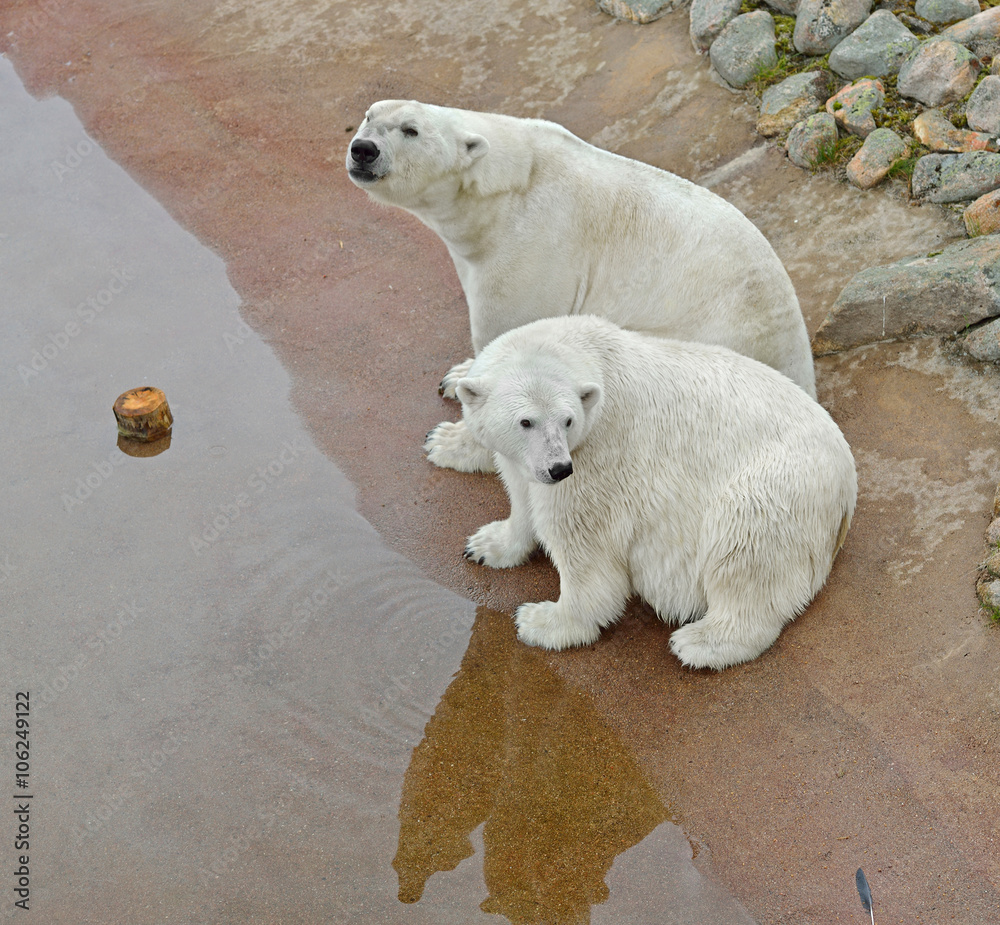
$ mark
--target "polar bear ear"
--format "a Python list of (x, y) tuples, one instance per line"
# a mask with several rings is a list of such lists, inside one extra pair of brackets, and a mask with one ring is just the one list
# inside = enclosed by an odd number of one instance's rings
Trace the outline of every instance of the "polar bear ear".
[(584, 410), (589, 413), (599, 404), (603, 395), (601, 386), (596, 383), (589, 383), (579, 387), (578, 393)]
[(490, 146), (489, 142), (484, 136), (476, 134), (470, 132), (465, 134), (461, 141), (467, 165), (473, 163), (488, 153)]
[(456, 385), (456, 394), (461, 403), (468, 406), (473, 407), (483, 402), (487, 396), (487, 392), (483, 380), (479, 378), (472, 378), (466, 377), (458, 381)]

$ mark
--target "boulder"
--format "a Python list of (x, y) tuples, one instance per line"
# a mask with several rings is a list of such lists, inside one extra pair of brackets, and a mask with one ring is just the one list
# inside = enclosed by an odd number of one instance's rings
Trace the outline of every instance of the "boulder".
[(1000, 579), (992, 579), (984, 578), (977, 581), (976, 587), (977, 595), (982, 606), (989, 612), (994, 613), (1000, 610)]
[(806, 55), (823, 55), (832, 50), (843, 39), (851, 33), (867, 19), (872, 9), (872, 0), (800, 0), (796, 13), (796, 23), (793, 35), (793, 43), (796, 50)]
[(914, 11), (916, 15), (934, 24), (953, 23), (972, 17), (980, 12), (979, 0), (916, 0)]
[(826, 111), (834, 116), (838, 125), (850, 133), (863, 138), (875, 130), (876, 125), (872, 111), (882, 106), (884, 102), (884, 86), (880, 80), (863, 79), (845, 87), (826, 102)]
[(911, 191), (914, 198), (939, 203), (948, 203), (976, 199), (984, 194), (1000, 187), (1000, 154), (979, 151), (970, 153), (952, 154), (929, 154), (917, 160), (911, 180)]
[(916, 117), (912, 124), (912, 133), (921, 144), (935, 152), (948, 152), (961, 153), (975, 151), (1000, 151), (997, 136), (958, 128), (938, 109), (927, 110)]
[(794, 74), (780, 83), (767, 88), (762, 95), (760, 113), (757, 123), (757, 132), (766, 137), (772, 137), (788, 131), (799, 122), (821, 109), (829, 94), (830, 73), (822, 70)]
[(963, 214), (963, 219), (969, 238), (973, 237), (1000, 232), (1000, 188), (982, 195), (966, 208)]
[(738, 16), (742, 0), (692, 0), (689, 32), (692, 43), (697, 51), (704, 53), (708, 51), (712, 44), (727, 24)]
[(940, 33), (940, 38), (968, 46), (983, 41), (995, 41), (1000, 38), (1000, 7), (993, 7), (948, 27)]
[(626, 20), (641, 24), (649, 23), (683, 5), (684, 0), (597, 0), (598, 6), (602, 11), (618, 19)]
[(797, 11), (798, 4), (798, 0), (765, 0), (766, 4), (780, 14), (791, 16), (795, 16)]
[(971, 129), (996, 135), (1000, 133), (1000, 77), (991, 74), (983, 78), (973, 92), (966, 105), (966, 116), (968, 124)]
[(903, 62), (919, 43), (919, 39), (888, 10), (877, 10), (850, 35), (845, 38), (834, 48), (829, 57), (830, 68), (842, 77), (853, 80), (866, 76), (882, 77), (896, 73)]
[(935, 107), (959, 100), (972, 89), (982, 66), (980, 60), (966, 48), (954, 41), (936, 40), (924, 43), (908, 56), (900, 68), (897, 83), (897, 89), (900, 95), (915, 100), (929, 107)]
[(875, 129), (868, 135), (861, 148), (847, 166), (846, 171), (848, 179), (852, 184), (862, 189), (872, 188), (884, 179), (893, 165), (899, 160), (907, 156), (909, 149), (909, 144), (888, 128)]
[(818, 356), (865, 344), (924, 333), (956, 333), (979, 321), (1000, 315), (1000, 236), (987, 236), (957, 243), (934, 255), (909, 257), (890, 265), (870, 268), (857, 274), (842, 291), (813, 339), (813, 352)]
[(741, 88), (747, 85), (763, 70), (777, 63), (774, 21), (770, 14), (760, 9), (737, 17), (725, 26), (710, 48), (710, 57), (713, 65), (726, 82), (734, 87)]
[[(968, 354), (981, 361), (990, 362), (1000, 361), (1000, 320), (994, 320), (973, 329), (962, 339), (962, 347)], [(994, 575), (1000, 575), (1000, 557), (995, 554), (989, 566)]]
[(813, 168), (822, 157), (827, 156), (836, 148), (838, 133), (834, 118), (828, 112), (818, 112), (794, 126), (787, 137), (786, 148), (789, 159), (795, 164), (806, 169)]

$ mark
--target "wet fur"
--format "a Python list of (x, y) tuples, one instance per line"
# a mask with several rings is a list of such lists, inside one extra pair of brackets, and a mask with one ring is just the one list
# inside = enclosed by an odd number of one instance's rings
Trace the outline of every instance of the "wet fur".
[[(682, 343), (633, 334), (595, 317), (542, 320), (504, 335), (482, 351), (458, 389), (468, 430), (492, 452), (511, 501), (511, 517), (484, 527), (468, 540), (468, 557), (494, 567), (519, 565), (541, 543), (560, 572), (560, 601), (521, 605), (515, 614), (520, 639), (555, 650), (595, 641), (604, 627), (618, 618), (632, 592), (646, 600), (666, 622), (684, 624), (671, 637), (671, 648), (687, 666), (719, 669), (755, 658), (773, 644), (784, 625), (802, 611), (825, 582), (853, 515), (857, 491), (855, 467), (848, 445), (828, 413), (783, 375), (723, 348)], [(554, 485), (537, 479), (540, 463), (519, 425), (518, 394), (535, 419), (560, 419), (581, 392), (600, 396), (585, 408), (577, 432), (566, 439), (574, 474)]]

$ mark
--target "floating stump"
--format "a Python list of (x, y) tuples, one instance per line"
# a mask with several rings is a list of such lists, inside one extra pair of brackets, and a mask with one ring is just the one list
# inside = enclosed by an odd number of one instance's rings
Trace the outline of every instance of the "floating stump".
[(140, 387), (125, 392), (117, 398), (113, 407), (120, 437), (143, 442), (155, 441), (169, 434), (173, 419), (164, 393), (159, 389), (152, 387)]

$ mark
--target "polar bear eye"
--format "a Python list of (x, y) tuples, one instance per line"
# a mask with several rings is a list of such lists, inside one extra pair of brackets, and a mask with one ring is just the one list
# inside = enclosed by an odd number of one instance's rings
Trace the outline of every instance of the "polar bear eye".
[(526, 418), (520, 421), (520, 426), (525, 429), (530, 429), (532, 425), (531, 421)]
[(573, 423), (573, 422), (572, 418), (568, 418), (565, 423), (565, 425), (567, 429), (571, 427)]
[(402, 132), (404, 136), (409, 137), (418, 137), (418, 133), (417, 129), (410, 126), (402, 127)]

